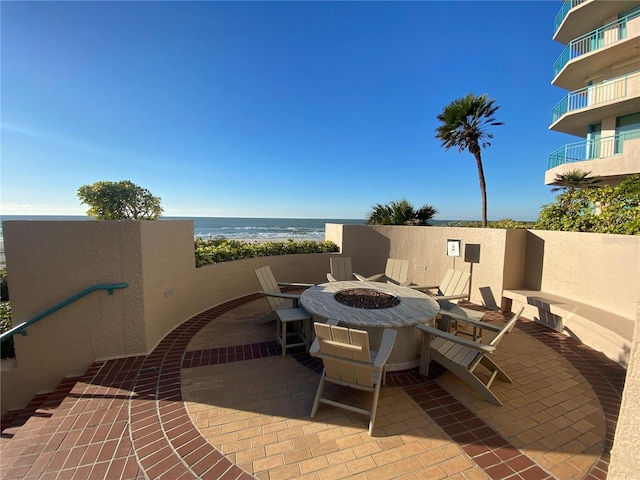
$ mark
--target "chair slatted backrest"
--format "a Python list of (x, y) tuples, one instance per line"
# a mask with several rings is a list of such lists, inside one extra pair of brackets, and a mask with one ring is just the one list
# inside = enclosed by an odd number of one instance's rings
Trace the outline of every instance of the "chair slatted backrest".
[(336, 281), (353, 281), (354, 279), (352, 267), (351, 258), (347, 257), (334, 257), (330, 259), (330, 270), (332, 275)]
[(388, 279), (392, 280), (392, 283), (396, 283), (400, 284), (406, 282), (408, 278), (409, 268), (409, 261), (401, 259), (396, 259), (389, 258), (387, 261), (385, 271), (385, 275)]
[[(269, 266), (265, 266), (255, 270), (255, 273), (258, 280), (263, 291), (271, 293), (281, 293), (281, 290)], [(285, 303), (287, 299), (267, 296), (268, 301), (271, 309), (274, 311), (284, 303)]]
[(457, 295), (467, 293), (467, 290), (470, 278), (470, 273), (452, 269), (448, 269), (438, 291), (438, 295), (442, 295), (446, 296), (451, 295)]
[(319, 352), (324, 364), (325, 374), (328, 378), (350, 384), (373, 389), (373, 370), (368, 335), (366, 331), (318, 323), (315, 323), (316, 335), (319, 341)]

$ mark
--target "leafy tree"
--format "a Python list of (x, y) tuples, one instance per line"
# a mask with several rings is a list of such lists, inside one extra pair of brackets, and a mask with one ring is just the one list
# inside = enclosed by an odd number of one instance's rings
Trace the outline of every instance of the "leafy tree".
[(494, 105), (495, 101), (484, 94), (478, 97), (471, 93), (466, 96), (455, 100), (445, 107), (443, 111), (437, 118), (442, 124), (436, 129), (436, 138), (441, 139), (441, 145), (447, 150), (453, 147), (458, 147), (458, 151), (468, 150), (474, 157), (476, 161), (482, 200), (482, 226), (487, 227), (487, 209), (486, 186), (481, 154), (481, 149), (491, 146), (489, 140), (493, 138), (493, 134), (486, 129), (490, 127), (504, 125), (495, 119), (494, 114), (500, 107)]
[(377, 225), (421, 225), (426, 226), (431, 224), (429, 222), (438, 212), (435, 207), (426, 204), (417, 210), (405, 199), (397, 201), (392, 201), (387, 205), (376, 204), (368, 215), (366, 223)]
[(586, 188), (567, 190), (556, 197), (556, 202), (543, 206), (536, 224), (537, 229), (587, 232), (634, 235), (640, 235), (640, 175), (634, 175), (629, 177), (618, 186), (607, 185), (597, 188)]
[(90, 206), (87, 214), (100, 220), (122, 220), (129, 219), (152, 220), (156, 219), (162, 214), (163, 210), (160, 204), (161, 198), (152, 195), (150, 191), (138, 186), (127, 180), (116, 182), (107, 181), (97, 182), (91, 185), (85, 185), (79, 188), (77, 194), (81, 202)]
[(592, 188), (598, 186), (601, 180), (599, 176), (592, 177), (590, 171), (583, 171), (577, 169), (556, 175), (554, 182), (554, 187), (550, 190), (553, 192), (570, 190), (574, 190), (580, 188)]

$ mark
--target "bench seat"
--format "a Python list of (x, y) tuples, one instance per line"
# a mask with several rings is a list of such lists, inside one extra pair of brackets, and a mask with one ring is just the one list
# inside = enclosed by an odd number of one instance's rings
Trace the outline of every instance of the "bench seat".
[(627, 317), (618, 313), (545, 291), (518, 289), (504, 289), (502, 295), (502, 311), (511, 311), (513, 300), (523, 305), (536, 320), (546, 324), (556, 330), (574, 337), (593, 348), (602, 352), (625, 367), (633, 338), (635, 323), (635, 319)]

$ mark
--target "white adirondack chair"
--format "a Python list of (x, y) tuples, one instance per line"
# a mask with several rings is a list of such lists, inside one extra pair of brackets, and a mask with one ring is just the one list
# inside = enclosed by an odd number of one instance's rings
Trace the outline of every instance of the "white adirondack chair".
[[(495, 337), (488, 343), (481, 343), (457, 336), (422, 323), (418, 327), (423, 333), (423, 345), (421, 355), (420, 370), (423, 375), (428, 374), (428, 361), (432, 359), (460, 378), (478, 392), (483, 398), (502, 407), (502, 403), (490, 389), (495, 377), (509, 383), (513, 382), (506, 373), (494, 362), (490, 358), (505, 335), (511, 332), (524, 309), (523, 307), (518, 313), (514, 314), (504, 326), (500, 327), (489, 324), (468, 319), (464, 321), (478, 328), (492, 331), (496, 333)], [(489, 371), (489, 379), (485, 383), (475, 374), (476, 368), (481, 365)]]
[(391, 283), (403, 286), (409, 286), (412, 282), (408, 279), (409, 265), (409, 260), (387, 258), (386, 266), (384, 273), (382, 273), (367, 277), (356, 273), (353, 274), (358, 280), (365, 281), (377, 281)]
[(470, 273), (452, 269), (448, 269), (445, 274), (443, 279), (438, 285), (416, 286), (411, 287), (422, 290), (436, 290), (434, 298), (438, 301), (448, 301), (456, 304), (461, 299), (469, 299), (469, 293), (468, 289), (470, 278)]
[[(276, 316), (276, 331), (277, 339), (282, 348), (282, 355), (285, 356), (287, 348), (302, 346), (308, 348), (311, 335), (311, 315), (298, 305), (300, 294), (282, 293), (280, 286), (291, 286), (303, 288), (314, 286), (314, 284), (300, 283), (277, 282), (269, 266), (264, 266), (254, 271), (262, 289), (259, 293), (266, 297), (272, 310)], [(287, 328), (289, 324), (296, 327), (295, 331)]]
[[(445, 274), (443, 279), (438, 285), (418, 286), (411, 286), (422, 291), (435, 290), (433, 298), (438, 301), (441, 306), (441, 310), (438, 315), (438, 320), (441, 330), (458, 332), (458, 320), (464, 321), (465, 319), (480, 320), (484, 315), (484, 313), (464, 308), (457, 305), (460, 300), (468, 300), (470, 296), (469, 289), (470, 273), (452, 269), (448, 269)], [(474, 341), (481, 338), (481, 333), (475, 327), (472, 332)]]
[[(327, 324), (315, 323), (316, 340), (311, 350), (311, 354), (322, 359), (324, 368), (319, 384), (310, 416), (314, 418), (320, 402), (326, 404), (369, 416), (369, 436), (373, 431), (381, 385), (384, 383), (386, 363), (395, 342), (396, 331), (392, 329), (384, 329), (380, 349), (372, 355), (369, 345), (368, 333), (362, 330), (352, 329), (337, 326), (334, 321)], [(372, 405), (369, 410), (328, 398), (322, 396), (326, 381), (331, 383), (373, 393)]]
[(331, 257), (330, 260), (330, 273), (327, 273), (327, 278), (330, 282), (341, 281), (351, 281), (355, 280), (352, 268), (351, 257)]

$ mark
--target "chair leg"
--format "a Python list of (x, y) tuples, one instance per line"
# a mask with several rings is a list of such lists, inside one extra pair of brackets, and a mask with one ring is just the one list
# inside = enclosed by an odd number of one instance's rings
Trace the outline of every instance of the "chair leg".
[(317, 411), (319, 404), (320, 399), (324, 389), (325, 379), (325, 374), (324, 369), (318, 386), (318, 387), (317, 391), (312, 408), (312, 410), (310, 416), (312, 418), (314, 417)]
[(286, 356), (287, 330), (287, 323), (289, 322), (281, 322), (282, 324), (282, 342), (281, 340), (282, 346), (282, 356), (284, 357)]
[(312, 324), (312, 320), (310, 319), (305, 319), (304, 321), (303, 319), (303, 325), (305, 338), (306, 348), (305, 346), (307, 353), (310, 349), (310, 348), (312, 341), (312, 333), (313, 329)]
[(374, 428), (375, 418), (377, 410), (378, 401), (379, 397), (380, 389), (382, 382), (382, 377), (380, 377), (377, 382), (374, 391), (370, 415), (370, 419), (368, 432), (371, 437)]

